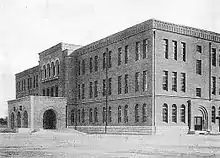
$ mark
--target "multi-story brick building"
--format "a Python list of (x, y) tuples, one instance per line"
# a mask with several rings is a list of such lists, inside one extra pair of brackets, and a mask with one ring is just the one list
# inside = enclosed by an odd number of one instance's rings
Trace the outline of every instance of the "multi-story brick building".
[(173, 24), (152, 19), (129, 28), (83, 47), (61, 43), (43, 52), (39, 53), (39, 65), (16, 75), (16, 100), (9, 101), (9, 126), (27, 127), (36, 128), (61, 128), (66, 127), (88, 132), (129, 133), (137, 133), (148, 134), (157, 133), (174, 130), (175, 131), (185, 132), (199, 130), (215, 132), (220, 132), (220, 126), (219, 118), (220, 112), (220, 76), (217, 75), (220, 70), (220, 34), (204, 30)]

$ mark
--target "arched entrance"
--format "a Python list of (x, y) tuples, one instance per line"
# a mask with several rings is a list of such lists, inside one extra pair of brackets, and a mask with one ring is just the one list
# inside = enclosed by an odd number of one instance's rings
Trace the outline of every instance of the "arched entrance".
[(19, 111), (17, 114), (17, 128), (21, 128), (21, 113)]
[(205, 107), (201, 106), (198, 107), (198, 112), (195, 116), (194, 118), (195, 130), (206, 131), (208, 128), (208, 113)]
[(56, 124), (57, 120), (56, 119), (56, 115), (54, 111), (55, 110), (50, 109), (48, 110), (46, 110), (43, 115), (43, 128), (46, 129), (56, 129)]
[(24, 128), (28, 128), (28, 115), (27, 111), (24, 111), (23, 118), (23, 126)]
[(15, 116), (13, 112), (11, 114), (11, 129), (14, 129), (15, 125)]

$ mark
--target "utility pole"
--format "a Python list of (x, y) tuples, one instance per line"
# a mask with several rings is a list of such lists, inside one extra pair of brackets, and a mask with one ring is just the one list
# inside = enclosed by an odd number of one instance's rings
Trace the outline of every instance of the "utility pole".
[(108, 111), (107, 109), (108, 107), (108, 68), (109, 64), (108, 61), (109, 63), (108, 59), (109, 61), (108, 57), (109, 59), (108, 54), (108, 48), (106, 48), (106, 55), (105, 70), (106, 78), (106, 82), (105, 97), (106, 95), (105, 100), (106, 104), (105, 111), (105, 133), (107, 133), (108, 117), (107, 119), (108, 115), (108, 113), (107, 115)]

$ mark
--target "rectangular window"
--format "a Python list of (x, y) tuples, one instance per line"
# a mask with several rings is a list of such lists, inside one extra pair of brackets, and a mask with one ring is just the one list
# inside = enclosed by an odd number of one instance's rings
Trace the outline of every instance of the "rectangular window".
[(140, 74), (141, 73), (137, 72), (135, 74), (135, 92), (138, 92), (139, 90), (140, 78)]
[(147, 91), (147, 83), (148, 85), (147, 80), (147, 71), (143, 71), (143, 91)]
[(82, 99), (85, 99), (85, 84), (83, 82), (82, 87)]
[(98, 97), (98, 81), (95, 81), (94, 86), (94, 97)]
[(108, 56), (108, 68), (111, 68), (112, 67), (112, 63), (111, 58), (112, 51), (109, 51)]
[(86, 59), (82, 60), (82, 73), (84, 76), (85, 72), (85, 60)]
[(103, 69), (107, 68), (106, 67), (106, 53), (103, 53)]
[(121, 85), (122, 87), (121, 82), (121, 76), (118, 76), (118, 94), (121, 94), (122, 90), (121, 92)]
[(128, 74), (125, 74), (125, 88), (124, 86), (125, 89), (124, 90), (126, 95), (128, 92)]
[(212, 94), (215, 95), (216, 95), (216, 77), (212, 76)]
[(122, 61), (122, 48), (118, 48), (118, 66), (120, 66)]
[(181, 84), (181, 91), (184, 92), (185, 92), (186, 88), (186, 74), (184, 73), (179, 74), (181, 75), (180, 78), (181, 76), (180, 80)]
[(98, 71), (98, 56), (95, 56), (95, 65), (94, 68), (95, 66), (95, 71)]
[(201, 74), (202, 70), (201, 66), (202, 66), (201, 60), (196, 60), (196, 74), (202, 75)]
[(93, 60), (91, 56), (90, 59), (90, 72), (91, 74), (93, 70), (93, 66), (92, 63), (93, 65)]
[(92, 85), (93, 86), (92, 84), (94, 83), (90, 82), (89, 85), (89, 98), (92, 98), (93, 94), (92, 87), (93, 89)]
[(186, 60), (186, 43), (182, 42), (181, 43), (181, 60), (185, 62)]
[(201, 88), (196, 88), (196, 95), (197, 97), (201, 97)]
[(212, 48), (212, 53), (211, 51), (212, 57), (212, 66), (216, 66), (216, 48)]
[(36, 75), (36, 88), (38, 88), (38, 75)]
[(78, 98), (80, 101), (81, 97), (81, 93), (79, 92), (81, 92), (80, 88), (80, 84), (77, 85), (78, 93)]
[(163, 39), (163, 47), (164, 51), (163, 49), (164, 52), (164, 56), (167, 60), (168, 58), (168, 39)]
[(55, 96), (54, 95), (54, 89), (55, 88), (51, 87), (51, 97)]
[(109, 78), (108, 81), (108, 94), (111, 95), (112, 93), (112, 78)]
[[(219, 95), (220, 95), (220, 77), (219, 77)], [(220, 112), (220, 111), (219, 111)], [(220, 113), (219, 114), (220, 114)]]
[(172, 41), (173, 47), (173, 59), (176, 60), (177, 60), (177, 41)]
[(103, 79), (103, 88), (102, 93), (104, 97), (106, 94), (106, 79)]
[(33, 76), (33, 87), (34, 89), (36, 85), (35, 81), (36, 82), (35, 76)]
[(168, 71), (163, 71), (163, 82), (162, 87), (163, 85), (163, 90), (164, 90), (168, 91)]
[(81, 64), (79, 60), (78, 63), (78, 76), (80, 76), (81, 71), (80, 64)]
[(146, 38), (144, 41), (143, 39), (143, 58), (144, 60), (147, 56), (148, 48), (148, 42)]
[(177, 91), (177, 72), (172, 72), (172, 91)]
[(196, 52), (202, 53), (202, 46), (198, 45), (196, 45)]
[(43, 96), (45, 96), (45, 89), (43, 89)]
[(47, 88), (47, 94), (45, 95), (49, 96), (50, 95), (49, 91), (50, 92), (49, 88)]
[(128, 56), (129, 52), (128, 45), (126, 45), (125, 48), (125, 57), (124, 55), (125, 59), (125, 64), (129, 63), (128, 62)]
[(24, 80), (24, 91), (26, 91), (26, 80)]
[(219, 56), (219, 67), (220, 65), (220, 54)]
[(59, 89), (57, 85), (55, 88), (55, 97), (58, 97), (59, 95)]
[(32, 78), (30, 78), (30, 89), (32, 89)]
[(136, 42), (135, 51), (135, 61), (139, 60), (140, 58), (140, 42)]

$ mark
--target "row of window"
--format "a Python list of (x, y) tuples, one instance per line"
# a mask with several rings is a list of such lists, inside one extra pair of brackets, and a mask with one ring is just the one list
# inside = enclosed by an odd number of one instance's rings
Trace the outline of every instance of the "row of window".
[[(125, 94), (129, 93), (129, 78), (128, 74), (125, 74), (124, 77), (124, 79), (122, 79), (122, 76), (118, 76), (117, 78), (118, 94), (122, 94), (122, 84), (124, 81), (124, 92)], [(112, 78), (108, 78), (108, 82), (106, 79), (103, 79), (102, 84), (102, 95), (105, 96), (107, 95), (105, 94), (111, 95), (112, 93)], [(91, 98), (94, 96), (95, 98), (98, 97), (98, 82), (97, 80), (93, 82), (89, 82), (89, 98)], [(135, 92), (139, 92), (141, 88), (140, 89), (141, 83), (141, 76), (140, 72), (136, 72), (135, 75)], [(77, 88), (78, 90), (78, 99), (85, 99), (85, 84), (83, 83), (82, 85), (78, 84)], [(147, 76), (147, 71), (143, 71), (142, 83), (143, 87), (143, 91), (147, 91), (147, 83), (148, 85)]]
[(42, 79), (45, 80), (43, 79), (48, 79), (52, 77), (55, 77), (59, 75), (59, 71), (60, 67), (59, 60), (56, 60), (54, 65), (54, 62), (51, 62), (51, 65), (49, 62), (47, 65), (43, 65), (42, 74)]
[[(29, 90), (33, 88), (38, 88), (38, 75), (34, 75), (36, 76), (33, 76), (33, 78), (31, 77), (30, 76), (27, 80), (27, 83), (26, 81), (26, 79), (22, 79), (20, 82), (19, 80), (16, 84), (18, 93), (19, 92), (26, 91), (26, 89)], [(26, 86), (26, 82), (27, 84), (27, 88)]]
[[(146, 122), (147, 120), (147, 108), (146, 104), (143, 104), (140, 112), (140, 105), (138, 104), (137, 103), (134, 110), (135, 118), (134, 122)], [(117, 114), (117, 119), (118, 123), (119, 123), (123, 122), (122, 118), (124, 121), (124, 123), (128, 123), (129, 119), (129, 112), (128, 105), (123, 106), (125, 107), (119, 106), (118, 105)], [(72, 110), (71, 113), (71, 122), (72, 126), (75, 122), (80, 122), (84, 123), (85, 121), (85, 111), (84, 107), (81, 111), (79, 108), (76, 112), (76, 110)], [(89, 109), (88, 114), (88, 119), (90, 123), (97, 123), (98, 121), (98, 109), (96, 106), (94, 109), (92, 108)], [(107, 122), (105, 121), (112, 122), (112, 111), (111, 106), (109, 106), (106, 115), (106, 107), (103, 107), (102, 112), (102, 123), (103, 123)], [(140, 114), (141, 111), (141, 116)]]
[[(140, 41), (139, 41), (135, 43), (135, 61), (136, 61), (140, 60), (141, 56), (141, 44), (142, 42), (142, 57), (143, 59), (147, 58), (148, 47), (148, 43), (147, 39), (146, 39), (141, 42)], [(124, 60), (124, 64), (127, 64), (129, 59), (129, 46), (127, 45), (123, 48), (124, 47), (119, 47), (117, 50), (117, 64), (118, 66), (122, 65), (122, 61)], [(103, 53), (102, 60), (102, 65), (103, 71), (106, 67), (111, 68), (112, 66), (112, 51), (109, 51), (106, 47), (106, 51)], [(89, 58), (89, 72), (91, 73), (94, 71), (98, 71), (99, 63), (99, 58), (97, 54), (96, 56), (92, 57)], [(84, 75), (86, 71), (86, 59), (81, 60), (83, 61), (78, 61), (78, 76), (82, 75), (80, 74)], [(124, 51), (124, 55), (123, 54)], [(124, 58), (122, 57), (124, 56)]]
[[(164, 102), (162, 109), (162, 118), (163, 122), (169, 123), (168, 122), (168, 105), (165, 103)], [(186, 113), (186, 109), (184, 104), (182, 104), (180, 108), (180, 122), (186, 123), (185, 122), (186, 118), (186, 114), (184, 113)], [(177, 117), (178, 119), (177, 114), (177, 106), (178, 105), (174, 104), (172, 106), (172, 114), (171, 112), (172, 118), (172, 122), (177, 123)]]
[[(181, 92), (185, 92), (186, 90), (186, 73), (180, 73), (180, 90)], [(165, 71), (164, 69), (163, 73), (163, 77), (162, 86), (163, 90), (169, 91), (168, 90), (168, 71)], [(172, 91), (173, 91), (177, 92), (177, 72), (172, 72)]]
[(58, 97), (58, 86), (54, 86), (56, 87), (47, 88), (42, 90), (43, 96), (49, 96), (54, 97)]

